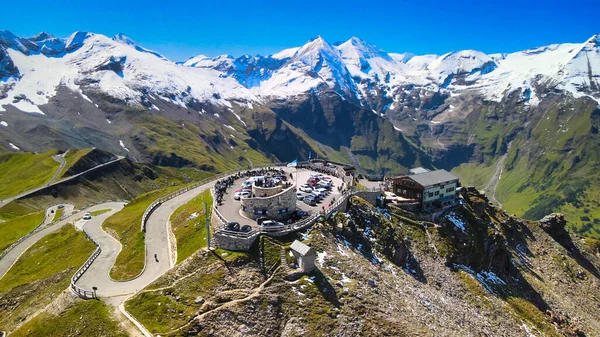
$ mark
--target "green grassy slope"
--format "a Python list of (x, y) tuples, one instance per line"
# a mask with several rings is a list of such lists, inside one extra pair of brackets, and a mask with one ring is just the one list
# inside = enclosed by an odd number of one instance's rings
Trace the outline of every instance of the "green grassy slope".
[(13, 243), (23, 236), (27, 234), (37, 227), (45, 218), (45, 211), (40, 211), (23, 216), (14, 218), (5, 222), (0, 222), (0, 252), (4, 251), (8, 247)]
[(112, 318), (108, 306), (99, 300), (77, 300), (73, 305), (57, 315), (53, 315), (48, 313), (42, 313), (11, 334), (11, 336), (46, 336), (81, 337), (88, 336), (92, 337), (101, 336), (112, 336), (119, 337), (128, 335), (114, 318)]
[(177, 263), (179, 263), (187, 258), (199, 249), (206, 247), (207, 243), (206, 238), (206, 226), (205, 226), (207, 214), (203, 212), (202, 202), (206, 202), (206, 208), (209, 213), (212, 208), (212, 198), (209, 189), (176, 210), (172, 215), (170, 219), (172, 230), (177, 240)]
[(0, 193), (0, 199), (13, 196), (31, 189), (43, 186), (49, 182), (60, 165), (50, 157), (56, 154), (56, 151), (49, 151), (41, 154), (27, 153), (9, 153), (0, 155)]
[(85, 237), (83, 233), (75, 230), (72, 226), (66, 226), (55, 232), (45, 237), (30, 248), (19, 258), (15, 264), (0, 281), (0, 330), (6, 329), (10, 330), (27, 317), (50, 302), (61, 292), (68, 287), (72, 275), (86, 260), (94, 251), (95, 245)]

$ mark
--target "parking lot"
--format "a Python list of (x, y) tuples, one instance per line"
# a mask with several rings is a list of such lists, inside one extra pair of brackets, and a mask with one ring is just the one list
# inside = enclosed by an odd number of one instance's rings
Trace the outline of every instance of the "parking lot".
[[(240, 212), (241, 206), (240, 201), (234, 199), (235, 191), (241, 189), (242, 183), (249, 178), (240, 178), (235, 181), (232, 187), (228, 188), (226, 195), (225, 193), (223, 204), (217, 207), (219, 211), (228, 222), (238, 222), (242, 226), (247, 224), (256, 227), (258, 226), (255, 221), (242, 216)], [(341, 194), (337, 187), (342, 186), (342, 180), (333, 176), (325, 175), (332, 179), (333, 185), (328, 195), (315, 206), (306, 205), (303, 201), (297, 200), (297, 208), (301, 209), (311, 214), (321, 211), (329, 205), (334, 199), (337, 200)], [(312, 174), (319, 173), (310, 170), (290, 168), (284, 168), (289, 181), (295, 184), (298, 189), (300, 185), (305, 184)], [(288, 178), (290, 173), (292, 174), (292, 179)]]

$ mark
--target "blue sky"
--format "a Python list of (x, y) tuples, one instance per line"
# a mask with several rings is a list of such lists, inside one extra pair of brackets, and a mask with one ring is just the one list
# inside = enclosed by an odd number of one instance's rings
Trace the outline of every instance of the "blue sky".
[(176, 61), (199, 54), (212, 55), (270, 54), (285, 48), (302, 45), (313, 36), (321, 35), (331, 43), (357, 36), (389, 52), (435, 53), (440, 54), (459, 49), (475, 49), (490, 53), (515, 51), (553, 43), (570, 42), (582, 42), (600, 31), (599, 11), (600, 1), (497, 1), (483, 0), (443, 1), (439, 0), (419, 1), (380, 1), (328, 0), (322, 1), (260, 0), (244, 1), (222, 0), (205, 1), (123, 0), (117, 1), (77, 0), (19, 0), (3, 3), (0, 29), (9, 30), (19, 36), (31, 36), (41, 31), (46, 31), (58, 37), (65, 37), (77, 30), (96, 32), (110, 36), (121, 32), (148, 48), (153, 49)]

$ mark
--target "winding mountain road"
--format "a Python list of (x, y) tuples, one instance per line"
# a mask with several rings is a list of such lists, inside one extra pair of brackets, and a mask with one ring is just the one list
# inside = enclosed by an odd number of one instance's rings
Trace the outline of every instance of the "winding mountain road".
[[(146, 250), (145, 267), (141, 274), (132, 280), (124, 281), (117, 281), (110, 278), (109, 274), (122, 247), (118, 241), (103, 230), (101, 224), (110, 216), (125, 207), (123, 203), (111, 205), (111, 211), (94, 217), (83, 225), (83, 230), (100, 245), (102, 252), (85, 273), (77, 282), (77, 286), (87, 289), (97, 288), (97, 297), (112, 297), (132, 294), (142, 289), (172, 268), (175, 262), (171, 260), (170, 247), (168, 221), (174, 211), (178, 208), (206, 190), (214, 186), (214, 182), (210, 182), (182, 194), (161, 204), (150, 216), (147, 221), (145, 238)], [(157, 254), (157, 260), (153, 255)]]
[(48, 185), (55, 181), (64, 168), (66, 164), (64, 157), (69, 151), (68, 149), (67, 151), (61, 154), (52, 156), (52, 159), (58, 162), (59, 163), (59, 167), (55, 172), (53, 176), (50, 181), (45, 185)]

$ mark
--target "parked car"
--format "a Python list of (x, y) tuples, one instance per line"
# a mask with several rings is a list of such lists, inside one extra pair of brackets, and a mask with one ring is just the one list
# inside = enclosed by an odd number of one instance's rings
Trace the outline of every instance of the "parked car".
[(308, 184), (304, 184), (302, 185), (301, 185), (299, 189), (300, 191), (309, 193), (312, 192), (313, 188), (309, 185)]
[(317, 204), (316, 199), (313, 197), (309, 195), (310, 196), (305, 197), (303, 200), (304, 203), (311, 206), (316, 206)]
[(252, 229), (253, 228), (249, 225), (244, 225), (241, 227), (241, 231), (244, 232), (250, 232)]
[(263, 222), (269, 220), (271, 220), (267, 217), (261, 217), (256, 220), (256, 221), (259, 226), (262, 225)]
[(83, 219), (84, 220), (90, 220), (92, 218), (91, 213), (88, 212), (84, 214)]
[(326, 193), (324, 193), (321, 191), (320, 191), (317, 189), (312, 192), (313, 195), (315, 195), (315, 197), (319, 199), (323, 199), (326, 195)]
[(303, 200), (304, 198), (304, 194), (300, 192), (297, 192), (296, 195), (297, 200)]
[(324, 188), (328, 190), (332, 187), (332, 184), (328, 183), (327, 183), (324, 181), (319, 181), (319, 183), (315, 186), (318, 188)]
[(280, 227), (284, 226), (284, 224), (280, 222), (272, 220), (265, 220), (267, 221), (263, 221), (261, 225), (263, 227)]
[(240, 200), (242, 198), (246, 198), (251, 196), (252, 192), (247, 190), (243, 190), (240, 192), (238, 192), (234, 194), (234, 199), (236, 200)]
[(315, 186), (318, 182), (318, 179), (314, 178), (311, 178), (307, 180), (307, 184), (311, 186)]
[(235, 231), (239, 231), (240, 229), (240, 224), (237, 222), (230, 222), (226, 224), (226, 229), (228, 230)]
[(56, 207), (59, 209), (61, 209), (65, 207), (63, 204), (60, 204)]
[(322, 196), (326, 196), (329, 192), (327, 188), (318, 188), (315, 190), (322, 194)]
[(308, 216), (308, 213), (300, 209), (297, 209), (297, 210), (291, 213), (290, 219), (294, 222), (299, 220), (304, 217)]

